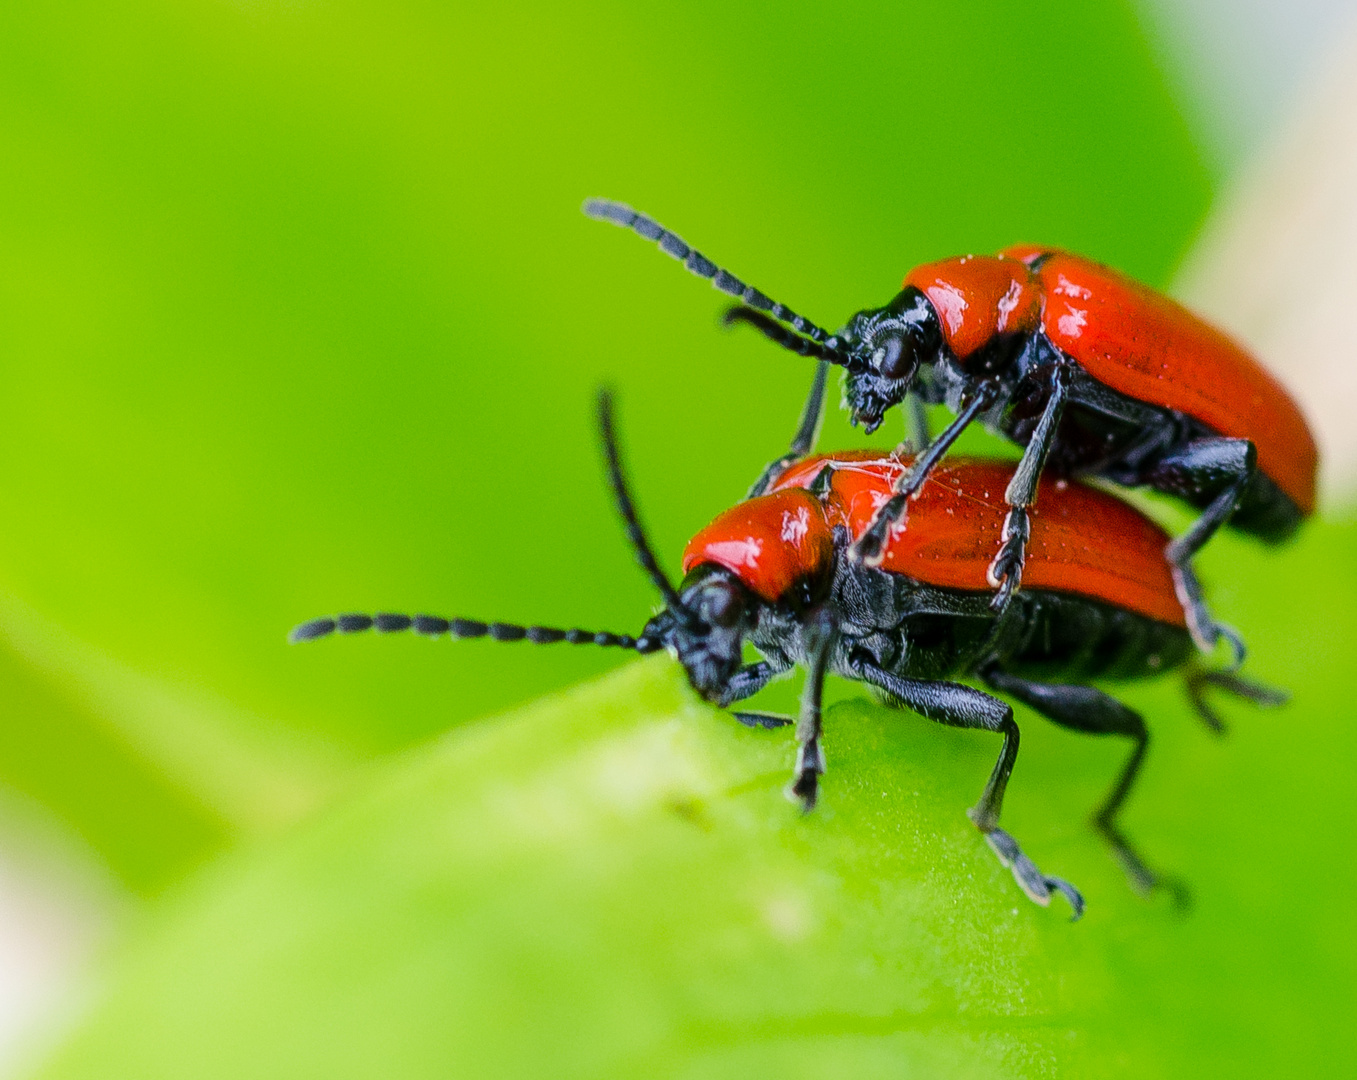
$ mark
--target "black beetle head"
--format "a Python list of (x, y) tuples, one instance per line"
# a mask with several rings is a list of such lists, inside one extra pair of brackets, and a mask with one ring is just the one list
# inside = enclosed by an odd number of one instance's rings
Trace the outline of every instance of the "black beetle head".
[(694, 569), (680, 586), (682, 608), (676, 611), (669, 607), (652, 618), (643, 630), (643, 637), (658, 639), (674, 653), (687, 672), (691, 685), (708, 701), (723, 703), (731, 680), (743, 663), (743, 646), (757, 619), (759, 601), (731, 570), (705, 562)]
[(925, 296), (915, 287), (904, 289), (887, 307), (859, 312), (851, 318), (841, 337), (845, 339), (850, 354), (845, 385), (845, 403), (851, 411), (852, 423), (863, 424), (869, 434), (879, 426), (886, 411), (903, 400), (913, 386), (921, 365), (935, 361), (941, 345), (941, 335), (936, 314)]

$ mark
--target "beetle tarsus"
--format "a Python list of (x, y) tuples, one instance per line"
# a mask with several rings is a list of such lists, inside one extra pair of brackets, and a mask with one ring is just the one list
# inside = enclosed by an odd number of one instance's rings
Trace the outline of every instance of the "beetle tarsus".
[(1025, 561), (1026, 546), (1030, 536), (1030, 518), (1025, 508), (1013, 505), (1005, 520), (1002, 533), (1002, 547), (987, 570), (987, 580), (997, 591), (990, 604), (991, 610), (1000, 611), (1005, 609), (1016, 591), (1020, 588)]
[(1171, 554), (1170, 563), (1175, 590), (1182, 606), (1190, 635), (1199, 652), (1210, 656), (1222, 640), (1229, 646), (1231, 658), (1224, 671), (1231, 673), (1239, 670), (1247, 656), (1247, 648), (1240, 634), (1231, 627), (1214, 619), (1206, 606), (1202, 589), (1194, 571), (1188, 562), (1174, 562)]
[(787, 789), (788, 798), (800, 805), (803, 812), (809, 812), (814, 809), (818, 799), (818, 777), (826, 771), (825, 759), (817, 737), (801, 745), (798, 749), (797, 759), (793, 779)]
[(1185, 681), (1188, 698), (1199, 718), (1214, 734), (1223, 735), (1228, 731), (1227, 725), (1206, 698), (1205, 690), (1206, 686), (1214, 686), (1263, 708), (1277, 707), (1286, 704), (1291, 696), (1285, 691), (1246, 679), (1232, 672), (1207, 669), (1194, 664), (1186, 673)]
[(1131, 887), (1143, 896), (1149, 896), (1158, 890), (1168, 894), (1175, 909), (1182, 911), (1188, 910), (1192, 904), (1192, 896), (1190, 888), (1184, 880), (1174, 875), (1159, 874), (1151, 869), (1132, 847), (1111, 819), (1111, 815), (1104, 812), (1094, 816), (1093, 822), (1095, 829), (1102, 834), (1122, 868)]
[(849, 549), (848, 557), (854, 564), (877, 569), (883, 562), (888, 538), (892, 530), (903, 528), (907, 519), (908, 507), (908, 494), (896, 493), (882, 505), (870, 526)]
[(1030, 899), (1042, 906), (1048, 906), (1053, 893), (1059, 893), (1067, 898), (1072, 910), (1072, 922), (1082, 917), (1085, 909), (1085, 902), (1079, 890), (1069, 882), (1061, 878), (1044, 874), (1023, 851), (1015, 839), (1005, 830), (996, 827), (984, 833), (985, 839), (1002, 864), (1011, 871), (1017, 884)]
[(779, 714), (757, 711), (736, 711), (731, 714), (738, 722), (747, 727), (773, 730), (793, 725), (795, 722), (794, 718)]

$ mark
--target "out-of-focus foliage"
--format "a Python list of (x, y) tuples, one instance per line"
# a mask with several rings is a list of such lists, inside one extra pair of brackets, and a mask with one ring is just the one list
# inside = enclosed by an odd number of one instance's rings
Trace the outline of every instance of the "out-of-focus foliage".
[[(468, 650), (384, 640), (345, 650), (289, 650), (283, 636), (293, 622), (337, 609), (408, 609), (635, 629), (655, 599), (631, 565), (601, 482), (588, 403), (601, 380), (615, 383), (643, 511), (668, 559), (787, 440), (810, 370), (750, 334), (717, 331), (721, 297), (634, 238), (578, 214), (584, 196), (619, 196), (653, 213), (751, 281), (827, 324), (890, 296), (906, 268), (919, 260), (1034, 238), (1092, 253), (1153, 282), (1164, 282), (1209, 199), (1205, 174), (1128, 9), (1120, 2), (732, 6), (702, 1), (663, 9), (599, 0), (562, 6), (112, 0), (58, 5), (13, 0), (0, 33), (0, 340), (5, 376), (0, 401), (0, 629), (19, 663), (75, 712), (65, 721), (19, 677), (4, 700), (3, 774), (86, 838), (134, 889), (153, 890), (206, 850), (320, 803), (358, 762), (618, 663), (590, 651)], [(855, 441), (836, 417), (825, 445)]]
[[(1125, 757), (1126, 743), (1061, 732), (1028, 715), (1006, 820), (1044, 867), (1079, 882), (1090, 902), (1082, 924), (1026, 902), (964, 817), (997, 752), (997, 740), (856, 701), (839, 703), (826, 717), (830, 769), (822, 809), (804, 818), (781, 798), (793, 752), (786, 733), (750, 732), (694, 701), (673, 661), (660, 657), (398, 757), (364, 790), (293, 833), (199, 878), (131, 959), (109, 1003), (43, 1075), (48, 1080), (393, 1076), (718, 1077), (1156, 1077), (1333, 1075), (1347, 1055), (1356, 947), (1349, 916), (1356, 879), (1350, 841), (1357, 744), (1346, 688), (1331, 677), (1349, 666), (1357, 591), (1353, 527), (1320, 526), (1279, 559), (1237, 541), (1224, 545), (1240, 585), (1230, 599), (1261, 657), (1260, 672), (1292, 688), (1294, 703), (1275, 714), (1220, 700), (1233, 731), (1222, 742), (1186, 715), (1176, 677), (1120, 691), (1150, 718), (1157, 742), (1124, 824), (1158, 866), (1186, 877), (1196, 896), (1190, 913), (1133, 896), (1083, 820)], [(330, 642), (327, 651), (350, 653), (356, 642)]]
[[(50, 1066), (48, 1076), (893, 1075), (1141, 1075), (1323, 1073), (1350, 1011), (1353, 739), (1343, 688), (1356, 601), (1350, 528), (1325, 524), (1280, 557), (1231, 539), (1203, 560), (1220, 613), (1247, 632), (1258, 672), (1297, 691), (1285, 713), (1226, 706), (1235, 731), (1222, 745), (1194, 724), (1170, 681), (1126, 692), (1152, 718), (1157, 744), (1126, 824), (1156, 862), (1191, 879), (1199, 901), (1188, 917), (1132, 896), (1082, 823), (1126, 751), (1027, 719), (1007, 820), (1043, 864), (1086, 888), (1091, 912), (1081, 926), (1027, 905), (963, 818), (996, 752), (994, 741), (864, 705), (858, 688), (836, 685), (824, 810), (802, 819), (778, 795), (791, 755), (785, 735), (746, 732), (693, 701), (664, 657), (418, 748), (439, 731), (618, 665), (605, 652), (383, 639), (285, 646), (290, 624), (334, 609), (411, 609), (634, 630), (655, 601), (627, 552), (602, 484), (588, 408), (597, 383), (613, 382), (642, 510), (670, 564), (686, 536), (734, 498), (787, 438), (810, 371), (751, 335), (716, 330), (721, 298), (633, 238), (578, 215), (584, 196), (613, 195), (648, 210), (755, 284), (827, 324), (887, 297), (912, 262), (1031, 238), (1085, 251), (1162, 285), (1206, 207), (1208, 180), (1125, 5), (1110, 1), (750, 8), (701, 2), (658, 12), (620, 3), (506, 7), (246, 1), (46, 5), (16, 0), (0, 34), (0, 344), (5, 360), (0, 409), (0, 635), (5, 643), (0, 778), (80, 836), (135, 892), (155, 893), (213, 850), (315, 813), (288, 835), (244, 845), (148, 908), (139, 939), (109, 972), (109, 998)], [(836, 416), (824, 445), (858, 441)]]

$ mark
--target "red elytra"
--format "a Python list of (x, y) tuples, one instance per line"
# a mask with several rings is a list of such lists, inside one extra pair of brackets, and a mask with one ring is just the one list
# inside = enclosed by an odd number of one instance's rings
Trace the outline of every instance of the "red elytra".
[[(683, 553), (684, 572), (705, 561), (727, 567), (761, 598), (775, 603), (797, 579), (822, 573), (832, 557), (831, 530), (842, 524), (854, 539), (862, 533), (912, 457), (882, 456), (877, 450), (813, 456), (792, 466), (776, 481), (770, 494), (746, 501), (723, 513), (694, 537)], [(1034, 510), (1023, 587), (1078, 594), (1179, 627), (1186, 622), (1163, 551), (1170, 538), (1156, 524), (1119, 499), (1081, 483), (1042, 479)], [(906, 525), (893, 531), (880, 568), (930, 585), (976, 592), (994, 592), (986, 576), (1008, 509), (1002, 497), (1015, 468), (1011, 463), (951, 457), (936, 467), (910, 506)], [(828, 493), (820, 500), (805, 490), (827, 464), (834, 469)]]
[(919, 288), (936, 308), (947, 345), (962, 360), (999, 335), (1041, 330), (1095, 380), (1131, 398), (1184, 413), (1224, 436), (1252, 440), (1257, 450), (1259, 468), (1307, 515), (1314, 511), (1318, 452), (1303, 415), (1279, 382), (1240, 345), (1169, 298), (1089, 259), (1033, 245), (1016, 245), (995, 256), (965, 256), (928, 264), (910, 271), (903, 284)]

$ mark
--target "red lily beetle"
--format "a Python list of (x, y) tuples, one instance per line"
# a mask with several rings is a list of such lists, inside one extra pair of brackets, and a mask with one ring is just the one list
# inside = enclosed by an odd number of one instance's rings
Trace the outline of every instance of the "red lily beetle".
[[(882, 559), (889, 534), (928, 475), (962, 431), (975, 420), (1026, 448), (1004, 498), (1009, 508), (989, 571), (996, 607), (1005, 605), (1022, 580), (1030, 512), (1043, 469), (1060, 476), (1092, 475), (1177, 496), (1203, 512), (1184, 535), (1167, 543), (1166, 554), (1193, 639), (1206, 652), (1224, 636), (1240, 664), (1245, 650), (1237, 634), (1210, 617), (1190, 560), (1223, 523), (1272, 543), (1288, 538), (1315, 507), (1317, 448), (1299, 409), (1280, 384), (1243, 348), (1172, 300), (1086, 258), (1028, 244), (998, 254), (946, 259), (910, 270), (899, 294), (885, 307), (859, 312), (834, 336), (721, 269), (659, 224), (619, 203), (590, 199), (584, 213), (631, 229), (743, 303), (726, 314), (728, 321), (750, 323), (784, 348), (846, 369), (845, 399), (854, 421), (873, 431), (889, 408), (912, 397), (920, 455), (848, 555), (871, 566)], [(930, 445), (920, 405), (946, 403), (957, 416)]]
[[(1192, 645), (1165, 551), (1167, 534), (1126, 503), (1083, 484), (1043, 479), (1031, 515), (1026, 586), (1000, 614), (994, 610), (987, 566), (1007, 510), (1003, 495), (1015, 473), (1013, 464), (970, 460), (941, 462), (921, 486), (907, 528), (891, 533), (877, 566), (865, 566), (846, 555), (914, 460), (854, 451), (801, 459), (766, 480), (766, 491), (726, 511), (693, 538), (683, 554), (684, 581), (676, 590), (659, 567), (640, 525), (624, 479), (613, 427), (610, 397), (600, 396), (599, 418), (611, 484), (637, 558), (663, 596), (666, 605), (637, 636), (397, 614), (349, 615), (313, 620), (293, 630), (294, 642), (371, 628), (512, 641), (593, 643), (649, 653), (665, 647), (677, 656), (697, 692), (722, 707), (743, 701), (800, 663), (808, 673), (797, 720), (749, 711), (734, 714), (747, 725), (774, 728), (794, 723), (799, 752), (789, 792), (807, 811), (815, 805), (824, 764), (820, 702), (828, 672), (868, 684), (886, 701), (949, 725), (1001, 734), (1001, 754), (970, 817), (1029, 898), (1044, 905), (1058, 891), (1082, 914), (1083, 896), (1065, 880), (1042, 873), (999, 822), (1003, 796), (1018, 752), (1019, 732), (1011, 706), (992, 694), (948, 680), (971, 677), (1070, 729), (1132, 739), (1133, 751), (1094, 820), (1138, 888), (1164, 883), (1136, 854), (1117, 826), (1116, 816), (1138, 773), (1150, 738), (1141, 715), (1083, 681), (1096, 678), (1127, 679), (1155, 676), (1192, 660)], [(1267, 705), (1281, 697), (1225, 672), (1209, 672), (1187, 663), (1188, 687), (1203, 719), (1219, 730), (1220, 722), (1202, 699), (1202, 687), (1211, 684)], [(746, 663), (744, 644), (751, 643), (763, 658)]]

